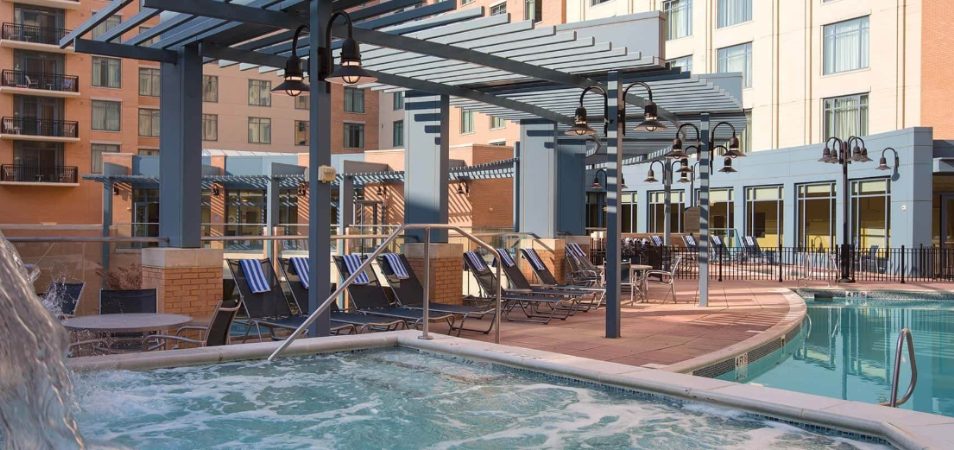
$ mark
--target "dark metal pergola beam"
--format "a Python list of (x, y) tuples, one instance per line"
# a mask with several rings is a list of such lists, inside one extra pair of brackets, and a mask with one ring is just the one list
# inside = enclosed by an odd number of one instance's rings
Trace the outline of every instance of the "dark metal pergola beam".
[(74, 41), (74, 48), (76, 52), (123, 58), (170, 63), (175, 64), (177, 60), (177, 55), (175, 51), (134, 46), (98, 41), (76, 38)]
[(132, 30), (156, 16), (159, 15), (160, 11), (152, 8), (147, 8), (143, 7), (137, 14), (99, 36), (96, 40), (109, 42), (119, 37), (123, 34)]
[(98, 11), (88, 20), (81, 26), (71, 31), (61, 38), (59, 44), (60, 48), (65, 48), (72, 44), (75, 39), (91, 30), (121, 9), (133, 1), (131, 0), (114, 0), (113, 2)]

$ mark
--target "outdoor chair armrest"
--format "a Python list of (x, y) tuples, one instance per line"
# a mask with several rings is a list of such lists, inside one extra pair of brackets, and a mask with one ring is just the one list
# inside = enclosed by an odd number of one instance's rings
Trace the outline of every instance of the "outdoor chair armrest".
[(206, 332), (208, 332), (208, 327), (200, 325), (189, 325), (183, 326), (178, 328), (175, 335), (181, 337), (183, 331), (199, 331), (201, 336), (204, 338)]
[(660, 281), (665, 282), (669, 282), (665, 280), (667, 277), (671, 280), (673, 276), (672, 272), (661, 270), (650, 270), (646, 272), (646, 276), (647, 280), (652, 275), (660, 276)]
[[(143, 338), (143, 346), (149, 351), (150, 351), (166, 347), (169, 341), (179, 342), (193, 344), (197, 346), (203, 346), (204, 341), (200, 340), (177, 335), (150, 335)], [(156, 341), (150, 347), (149, 342), (151, 339)], [(178, 348), (178, 343), (173, 349)]]

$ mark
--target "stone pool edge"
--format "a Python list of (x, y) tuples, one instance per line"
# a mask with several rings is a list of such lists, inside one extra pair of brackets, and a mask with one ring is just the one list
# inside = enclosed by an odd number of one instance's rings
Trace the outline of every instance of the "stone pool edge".
[[(434, 335), (432, 340), (419, 339), (420, 331), (410, 330), (376, 334), (300, 339), (290, 345), (287, 356), (393, 347), (402, 347), (456, 356), (638, 391), (734, 408), (783, 420), (835, 429), (883, 438), (898, 447), (908, 449), (945, 448), (947, 444), (954, 441), (954, 418), (787, 391), (641, 367), (632, 366), (531, 349), (488, 343), (443, 335)], [(75, 358), (66, 362), (69, 368), (79, 371), (112, 370), (145, 370), (159, 368), (265, 358), (278, 346), (279, 341), (146, 353)]]

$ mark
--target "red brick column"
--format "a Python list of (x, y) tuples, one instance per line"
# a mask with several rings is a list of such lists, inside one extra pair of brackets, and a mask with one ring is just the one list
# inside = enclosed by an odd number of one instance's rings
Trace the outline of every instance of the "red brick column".
[[(459, 244), (451, 244), (439, 243), (431, 245), (429, 252), (431, 263), (430, 298), (432, 301), (453, 304), (463, 304), (463, 261), (462, 257), (463, 247)], [(412, 268), (423, 284), (425, 271), (424, 243), (411, 243), (405, 245), (405, 253)]]
[(210, 317), (213, 311), (222, 298), (223, 250), (217, 249), (146, 248), (142, 252), (142, 288), (157, 288), (158, 312), (190, 315), (195, 319), (200, 320)]

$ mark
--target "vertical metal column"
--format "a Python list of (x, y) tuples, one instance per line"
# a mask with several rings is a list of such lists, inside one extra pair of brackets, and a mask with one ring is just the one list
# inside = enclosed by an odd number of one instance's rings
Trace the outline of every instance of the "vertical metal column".
[[(433, 223), (444, 224), (448, 223), (449, 132), (449, 97), (445, 95), (437, 96), (410, 90), (405, 97), (406, 150), (405, 155), (405, 223)], [(447, 243), (447, 231), (442, 229), (434, 229), (431, 234), (432, 241), (438, 243)], [(424, 236), (421, 230), (406, 232), (406, 237), (416, 238), (418, 242), (422, 242)]]
[(668, 159), (663, 159), (662, 161), (664, 165), (663, 173), (664, 195), (664, 236), (663, 238), (664, 246), (669, 247), (671, 244), (671, 215), (672, 205), (671, 198), (672, 184), (674, 181), (673, 167), (672, 166), (673, 161)]
[(202, 61), (197, 44), (188, 44), (178, 51), (177, 63), (161, 63), (160, 132), (160, 203), (159, 220), (160, 236), (168, 238), (167, 246), (181, 248), (199, 248), (201, 232), (201, 206), (202, 148), (201, 133), (202, 93)]
[[(107, 238), (110, 236), (110, 229), (112, 224), (113, 196), (113, 181), (107, 179), (103, 182), (102, 215), (102, 237)], [(104, 271), (108, 271), (110, 263), (110, 242), (102, 242), (101, 266)]]
[[(330, 85), (314, 75), (320, 73), (321, 61), (320, 51), (330, 51), (330, 42), (324, 42), (325, 27), (330, 17), (332, 2), (313, 0), (310, 2), (309, 31), (309, 47), (308, 72), (313, 75), (310, 77), (309, 119), (310, 136), (308, 177), (309, 181), (309, 226), (308, 230), (309, 266), (309, 277), (311, 281), (308, 296), (308, 304), (309, 312), (317, 310), (323, 300), (330, 296), (330, 220), (331, 184), (319, 182), (319, 166), (331, 164), (331, 130)], [(311, 336), (326, 336), (330, 334), (330, 316), (327, 309), (311, 326), (308, 331)]]
[[(274, 235), (279, 222), (280, 196), (280, 189), (279, 180), (274, 177), (274, 173), (269, 169), (269, 179), (266, 190), (266, 236), (270, 236)], [(265, 241), (265, 255), (271, 258), (274, 254), (276, 246), (276, 241)], [(277, 263), (273, 259), (272, 264)]]
[(620, 94), (619, 72), (610, 71), (607, 78), (607, 90), (608, 104), (606, 114), (608, 121), (606, 136), (607, 144), (607, 154), (609, 162), (606, 174), (606, 200), (607, 216), (605, 278), (606, 296), (606, 315), (605, 334), (607, 338), (619, 338), (621, 325), (621, 278), (620, 269), (621, 265), (620, 232), (621, 222), (619, 214), (619, 175), (622, 164), (623, 142), (621, 124), (619, 120)]
[[(710, 169), (711, 159), (715, 159), (710, 142), (710, 118), (708, 113), (703, 113), (701, 117), (700, 130), (701, 140), (698, 152), (699, 158), (700, 191), (698, 204), (700, 215), (699, 239), (697, 244), (698, 252), (699, 282), (699, 296), (698, 307), (708, 307), (709, 277), (709, 225), (710, 203)], [(690, 189), (689, 196), (693, 198), (694, 194)]]
[(515, 142), (513, 153), (514, 161), (513, 165), (514, 177), (512, 186), (513, 204), (513, 229), (516, 233), (520, 231), (520, 222), (521, 200), (520, 190), (521, 182), (521, 142)]

